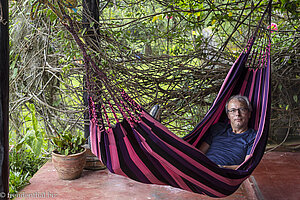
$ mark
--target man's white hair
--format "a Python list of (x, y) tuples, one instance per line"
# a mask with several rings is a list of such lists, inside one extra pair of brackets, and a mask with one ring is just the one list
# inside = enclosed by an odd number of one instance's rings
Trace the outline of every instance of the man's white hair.
[(249, 111), (252, 112), (252, 107), (248, 98), (248, 97), (240, 95), (235, 95), (233, 96), (232, 96), (228, 99), (226, 103), (225, 108), (226, 113), (228, 113), (228, 104), (231, 100), (235, 99), (239, 101), (240, 102), (245, 103), (243, 104), (247, 105)]

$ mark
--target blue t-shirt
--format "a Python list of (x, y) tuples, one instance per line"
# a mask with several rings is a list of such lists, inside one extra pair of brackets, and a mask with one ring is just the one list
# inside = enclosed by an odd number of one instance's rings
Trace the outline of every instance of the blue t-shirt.
[(210, 145), (210, 147), (207, 152), (206, 155), (210, 160), (219, 165), (238, 165), (242, 163), (245, 159), (246, 155), (250, 154), (251, 149), (256, 136), (256, 130), (249, 128), (246, 132), (238, 134), (232, 132), (232, 127), (228, 124), (222, 123), (218, 123), (214, 125), (209, 129), (208, 137), (204, 141)]

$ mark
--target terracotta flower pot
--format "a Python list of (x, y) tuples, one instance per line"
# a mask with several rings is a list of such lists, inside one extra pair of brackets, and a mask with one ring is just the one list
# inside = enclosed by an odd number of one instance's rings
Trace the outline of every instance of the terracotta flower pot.
[(52, 161), (60, 179), (67, 180), (71, 180), (79, 178), (81, 175), (86, 162), (86, 149), (84, 149), (84, 151), (79, 153), (66, 156), (53, 152), (52, 153)]

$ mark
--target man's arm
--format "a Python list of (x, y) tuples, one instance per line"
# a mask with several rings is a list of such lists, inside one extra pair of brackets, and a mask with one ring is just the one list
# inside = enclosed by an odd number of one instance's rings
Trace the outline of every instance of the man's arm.
[(199, 148), (200, 151), (204, 154), (206, 154), (210, 146), (208, 143), (204, 142), (203, 141)]
[[(238, 168), (239, 165), (229, 165), (225, 166), (219, 166), (223, 168), (234, 169), (234, 170)], [(244, 162), (245, 161), (250, 157), (250, 155), (246, 155)]]

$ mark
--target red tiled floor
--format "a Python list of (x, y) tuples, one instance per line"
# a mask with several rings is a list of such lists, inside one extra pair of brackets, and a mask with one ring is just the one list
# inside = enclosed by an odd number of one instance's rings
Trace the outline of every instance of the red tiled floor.
[(255, 170), (253, 174), (258, 187), (261, 193), (265, 200), (282, 200), (280, 199), (289, 200), (300, 200), (300, 152), (293, 153), (291, 152), (272, 152), (264, 155), (264, 156), (261, 162)]
[[(149, 199), (162, 200), (180, 200), (187, 199), (191, 200), (214, 199), (212, 198), (186, 191), (168, 186), (163, 186), (151, 184), (145, 184), (137, 182), (128, 178), (110, 173), (108, 170), (92, 171), (84, 171), (81, 178), (71, 181), (61, 180), (59, 179), (51, 162), (47, 162), (30, 181), (32, 183), (27, 186), (18, 194), (20, 199), (59, 199), (69, 200), (76, 199), (85, 200), (83, 199), (91, 200), (95, 199), (100, 200), (145, 200)], [(276, 200), (296, 200), (300, 199), (300, 153), (288, 153), (272, 152), (265, 155), (262, 161), (249, 179), (248, 178), (234, 194), (224, 199), (230, 200), (253, 199)]]
[[(18, 195), (18, 199), (54, 199), (61, 200), (59, 199), (68, 200), (76, 199), (85, 200), (83, 199), (91, 200), (95, 199), (100, 200), (152, 200), (150, 199), (159, 200), (180, 200), (187, 199), (191, 200), (214, 199), (209, 197), (168, 186), (164, 186), (151, 184), (146, 184), (140, 183), (125, 177), (110, 173), (108, 170), (91, 171), (85, 170), (80, 178), (72, 181), (62, 180), (59, 179), (51, 162), (47, 162), (34, 176), (30, 181), (32, 183), (25, 187)], [(251, 186), (249, 181), (247, 180), (234, 194), (226, 198), (228, 200), (240, 200), (244, 199), (249, 200), (253, 200), (257, 199)]]

